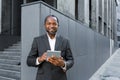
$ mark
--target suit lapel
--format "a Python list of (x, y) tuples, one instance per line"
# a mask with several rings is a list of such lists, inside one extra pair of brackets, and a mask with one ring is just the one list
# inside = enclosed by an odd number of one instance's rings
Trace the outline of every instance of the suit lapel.
[(50, 50), (50, 47), (47, 35), (46, 33), (43, 38), (43, 40), (45, 44), (46, 49), (49, 50)]
[(59, 50), (60, 48), (61, 39), (59, 35), (55, 37), (57, 38), (56, 39), (55, 50)]

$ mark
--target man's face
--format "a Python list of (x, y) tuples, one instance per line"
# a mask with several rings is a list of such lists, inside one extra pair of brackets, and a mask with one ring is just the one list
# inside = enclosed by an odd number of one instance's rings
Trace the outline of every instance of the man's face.
[(45, 28), (48, 33), (48, 34), (55, 35), (57, 31), (58, 27), (58, 23), (56, 18), (54, 17), (48, 17), (45, 23)]

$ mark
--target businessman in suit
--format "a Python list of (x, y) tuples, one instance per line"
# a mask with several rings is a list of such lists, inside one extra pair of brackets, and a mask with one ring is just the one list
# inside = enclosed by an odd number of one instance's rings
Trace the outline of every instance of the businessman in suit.
[[(44, 23), (44, 25), (46, 30), (46, 34), (42, 35), (38, 37), (34, 38), (32, 46), (29, 54), (27, 58), (27, 65), (29, 66), (38, 67), (37, 76), (36, 75), (36, 80), (67, 80), (66, 73), (66, 71), (72, 67), (74, 63), (74, 62), (73, 58), (72, 53), (68, 39), (65, 38), (57, 34), (58, 27), (59, 25), (59, 21), (57, 17), (53, 15), (49, 15), (45, 18)], [(47, 50), (56, 51), (61, 51), (61, 57), (58, 57), (54, 55), (49, 57), (47, 55)]]

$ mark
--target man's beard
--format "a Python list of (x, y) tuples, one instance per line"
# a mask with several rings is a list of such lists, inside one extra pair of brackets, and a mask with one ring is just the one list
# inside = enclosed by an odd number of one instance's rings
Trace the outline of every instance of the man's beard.
[(57, 31), (58, 30), (51, 32), (53, 31), (48, 31), (47, 29), (48, 34), (53, 35), (55, 35)]

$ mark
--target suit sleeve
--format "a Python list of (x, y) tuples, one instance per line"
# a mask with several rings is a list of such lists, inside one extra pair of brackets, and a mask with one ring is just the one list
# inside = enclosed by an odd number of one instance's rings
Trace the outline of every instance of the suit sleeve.
[(38, 56), (38, 51), (36, 38), (34, 38), (30, 52), (27, 58), (27, 64), (28, 66), (32, 66), (37, 67), (36, 62), (36, 60)]
[(66, 58), (65, 56), (66, 60), (66, 70), (67, 70), (73, 66), (74, 62), (73, 56), (72, 53), (70, 46), (70, 44), (68, 40), (67, 40), (65, 54), (66, 52)]

